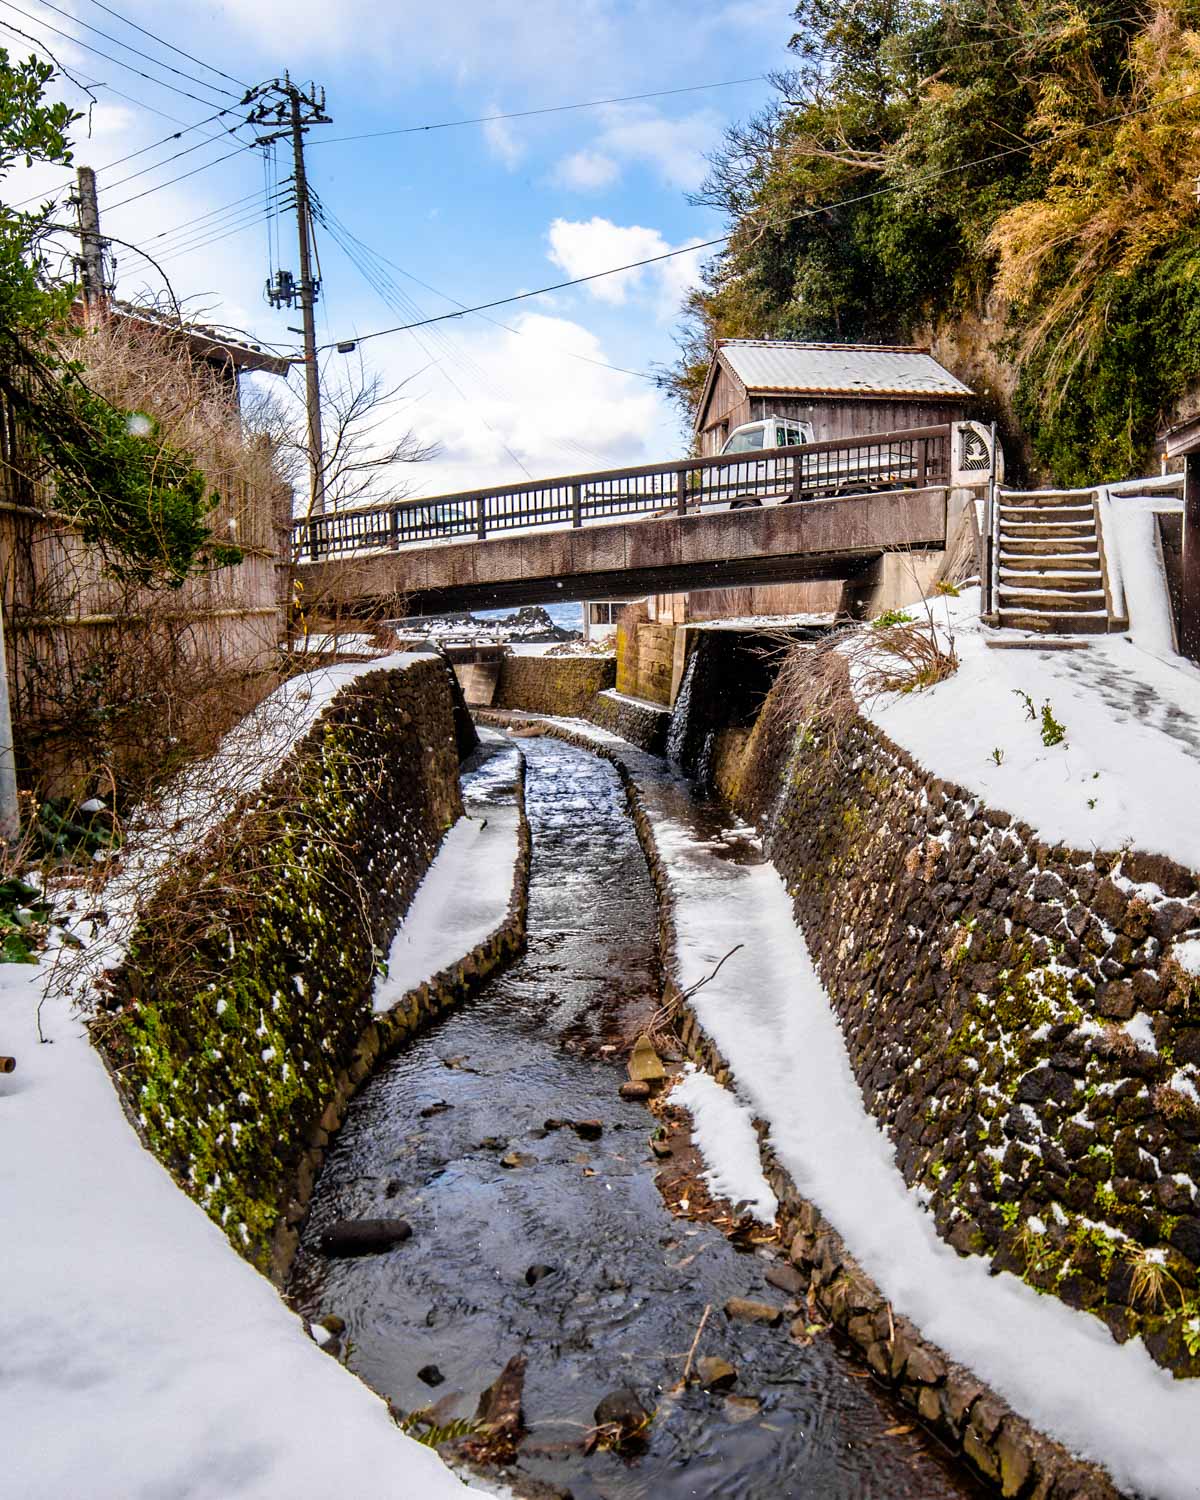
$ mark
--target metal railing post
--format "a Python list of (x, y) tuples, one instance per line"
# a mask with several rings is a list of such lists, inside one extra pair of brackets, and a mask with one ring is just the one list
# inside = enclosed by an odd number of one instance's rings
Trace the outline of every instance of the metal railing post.
[(994, 574), (995, 554), (997, 465), (996, 460), (996, 425), (993, 421), (991, 425), (991, 449), (989, 461), (989, 475), (984, 508), (983, 543), (981, 565), (981, 615), (990, 616), (995, 612)]
[(576, 483), (571, 486), (572, 528), (582, 528), (582, 486)]
[(390, 545), (393, 550), (398, 550), (400, 542), (400, 513), (398, 508), (394, 507), (390, 513)]
[(683, 516), (687, 515), (687, 471), (681, 469), (676, 473), (676, 509), (678, 515)]
[(481, 496), (476, 497), (477, 525), (477, 535), (478, 539), (482, 540), (486, 538), (486, 521), (485, 498)]

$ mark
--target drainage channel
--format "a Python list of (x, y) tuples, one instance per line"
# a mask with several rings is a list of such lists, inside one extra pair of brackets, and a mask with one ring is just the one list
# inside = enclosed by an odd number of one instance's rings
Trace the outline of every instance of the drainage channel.
[[(570, 1495), (576, 1500), (786, 1500), (792, 1497), (898, 1500), (980, 1495), (876, 1391), (824, 1333), (802, 1347), (781, 1327), (726, 1318), (730, 1297), (787, 1304), (766, 1273), (785, 1264), (784, 1247), (728, 1237), (711, 1222), (672, 1216), (655, 1182), (654, 1116), (618, 1096), (628, 1044), (654, 1010), (659, 987), (656, 915), (650, 881), (617, 775), (605, 761), (564, 743), (527, 740), (526, 802), (534, 842), (527, 947), (523, 957), (380, 1069), (358, 1096), (324, 1167), (290, 1285), (291, 1299), (308, 1318), (340, 1318), (339, 1351), (348, 1366), (403, 1413), (432, 1408), (439, 1428), (474, 1416), (481, 1393), (514, 1355), (526, 1357), (523, 1403), (526, 1436), (499, 1475), (515, 1494)], [(382, 1254), (326, 1259), (317, 1248), (322, 1231), (338, 1219), (401, 1216), (413, 1225), (412, 1239)], [(589, 1447), (599, 1401), (625, 1387), (653, 1414), (638, 1452)], [(695, 1353), (723, 1358), (737, 1373), (721, 1392), (679, 1382), (706, 1308), (711, 1309)]]

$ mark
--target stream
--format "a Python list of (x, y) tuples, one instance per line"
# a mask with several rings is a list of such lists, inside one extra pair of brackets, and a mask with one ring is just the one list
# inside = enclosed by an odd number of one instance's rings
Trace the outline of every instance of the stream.
[[(644, 1105), (619, 1098), (628, 1046), (656, 1007), (660, 984), (654, 896), (619, 779), (607, 761), (548, 738), (523, 740), (533, 849), (527, 950), (479, 993), (381, 1067), (356, 1098), (322, 1171), (289, 1289), (294, 1304), (310, 1319), (343, 1318), (342, 1356), (353, 1371), (405, 1413), (436, 1404), (439, 1423), (473, 1415), (480, 1395), (515, 1353), (528, 1357), (523, 1403), (528, 1434), (502, 1478), (515, 1494), (571, 1495), (576, 1500), (789, 1500), (901, 1500), (980, 1495), (822, 1333), (801, 1346), (781, 1327), (727, 1320), (722, 1307), (731, 1296), (788, 1304), (765, 1273), (786, 1263), (785, 1247), (730, 1238), (712, 1223), (673, 1216), (656, 1185), (659, 1162), (649, 1147), (657, 1122)], [(630, 1386), (654, 1414), (643, 1453), (582, 1452), (599, 1399)], [(339, 1218), (399, 1216), (413, 1224), (412, 1239), (382, 1254), (328, 1260), (315, 1248), (322, 1230)], [(712, 1308), (697, 1353), (725, 1358), (738, 1369), (731, 1391), (675, 1390), (706, 1307)], [(693, 797), (694, 824), (721, 858), (759, 858), (729, 830), (727, 810)], [(583, 1138), (565, 1121), (600, 1121), (599, 1138)]]

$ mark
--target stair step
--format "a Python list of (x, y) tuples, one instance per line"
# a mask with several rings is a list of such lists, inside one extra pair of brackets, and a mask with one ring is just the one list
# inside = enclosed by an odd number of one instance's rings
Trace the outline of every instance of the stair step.
[(1065, 613), (1010, 609), (1000, 609), (998, 618), (1001, 627), (1050, 634), (1102, 634), (1108, 631), (1109, 621), (1106, 613), (1070, 615)]
[(1090, 507), (1017, 507), (1001, 506), (999, 511), (1002, 527), (1012, 524), (1094, 524), (1094, 513)]
[(1042, 495), (1006, 495), (1002, 492), (999, 500), (1002, 510), (1021, 510), (1026, 507), (1042, 510), (1077, 510), (1081, 507), (1092, 508), (1092, 495), (1080, 495), (1079, 490), (1053, 490)]
[(1102, 592), (1090, 592), (1082, 594), (1072, 594), (1029, 588), (1013, 589), (1002, 586), (999, 591), (1001, 608), (1027, 609), (1039, 612), (1089, 613), (1106, 612), (1106, 601)]
[(1093, 573), (1099, 576), (1099, 557), (1097, 553), (1073, 555), (1032, 554), (1001, 552), (999, 558), (1001, 571), (1023, 572), (1088, 574)]
[(1046, 538), (1033, 536), (1014, 538), (1000, 538), (999, 557), (1003, 560), (1015, 556), (1038, 557), (1054, 557), (1077, 556), (1099, 560), (1095, 536), (1080, 538)]
[(1001, 526), (1001, 546), (1005, 546), (1012, 541), (1091, 541), (1094, 550), (1097, 530), (1090, 520), (1072, 525), (1068, 523), (1056, 527), (1047, 522), (1032, 522), (1027, 526)]
[(1073, 573), (1061, 573), (1049, 571), (1028, 572), (1012, 571), (1002, 567), (999, 576), (1001, 591), (1024, 590), (1032, 589), (1068, 593), (1084, 593), (1104, 595), (1103, 580), (1098, 570)]

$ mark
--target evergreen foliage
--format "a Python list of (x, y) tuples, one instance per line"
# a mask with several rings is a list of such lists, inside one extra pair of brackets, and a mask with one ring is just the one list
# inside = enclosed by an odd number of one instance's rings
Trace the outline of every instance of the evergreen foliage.
[(1039, 461), (1065, 482), (1125, 477), (1149, 460), (1156, 427), (1169, 407), (1200, 375), (1200, 209), (1194, 191), (1200, 165), (1200, 5), (1196, 0), (873, 0), (800, 0), (791, 47), (797, 66), (775, 79), (781, 98), (759, 116), (729, 132), (699, 199), (729, 216), (732, 237), (688, 302), (682, 357), (666, 382), (686, 409), (695, 405), (713, 340), (724, 336), (896, 342), (988, 306), (993, 351), (1017, 367), (1015, 413)]

